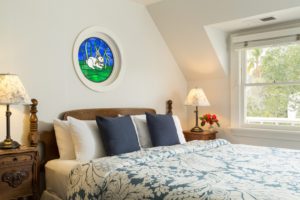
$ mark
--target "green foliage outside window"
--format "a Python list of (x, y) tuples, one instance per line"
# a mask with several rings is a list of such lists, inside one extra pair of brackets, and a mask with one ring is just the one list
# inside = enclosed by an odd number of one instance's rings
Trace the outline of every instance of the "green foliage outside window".
[[(249, 117), (261, 117), (284, 118), (288, 118), (288, 110), (297, 113), (297, 118), (300, 118), (300, 83), (299, 85), (300, 77), (300, 44), (291, 44), (293, 45), (275, 46), (273, 47), (257, 48), (250, 49), (246, 51), (246, 65), (246, 84), (249, 83), (249, 85), (245, 87), (245, 92), (247, 115)], [(258, 84), (263, 83), (260, 85), (250, 85), (253, 84)]]

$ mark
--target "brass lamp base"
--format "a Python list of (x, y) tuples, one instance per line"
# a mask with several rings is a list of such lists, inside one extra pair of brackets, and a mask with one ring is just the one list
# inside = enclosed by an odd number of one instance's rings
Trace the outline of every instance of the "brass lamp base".
[(203, 129), (198, 126), (196, 126), (190, 130), (192, 131), (190, 132), (203, 132)]
[(14, 149), (19, 147), (21, 145), (17, 142), (12, 140), (13, 139), (8, 138), (6, 139), (2, 142), (0, 144), (0, 149)]

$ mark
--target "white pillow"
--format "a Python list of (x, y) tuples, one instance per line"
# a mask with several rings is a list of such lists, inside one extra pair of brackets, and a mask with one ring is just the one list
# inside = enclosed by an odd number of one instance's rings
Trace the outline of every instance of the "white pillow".
[(76, 158), (75, 153), (74, 147), (73, 143), (72, 138), (69, 127), (69, 123), (68, 121), (64, 121), (57, 119), (56, 119), (52, 122), (54, 123), (54, 127), (56, 139), (57, 144), (60, 157), (60, 159), (67, 160), (72, 160)]
[(183, 132), (180, 121), (178, 117), (179, 116), (173, 115), (173, 119), (176, 127), (179, 140), (181, 144), (187, 143), (186, 142)]
[[(142, 148), (146, 148), (153, 147), (146, 119), (146, 115), (131, 115), (132, 118), (137, 130), (138, 136), (139, 141)], [(177, 132), (178, 137), (180, 144), (186, 143), (185, 137), (184, 137), (182, 128), (180, 122), (179, 118), (176, 115), (172, 115), (173, 118)]]
[(68, 116), (68, 120), (70, 124), (71, 135), (73, 140), (76, 159), (82, 161), (86, 161), (106, 156), (106, 155), (102, 140), (98, 127), (95, 120), (79, 120)]
[(132, 115), (131, 117), (134, 124), (136, 128), (139, 142), (141, 147), (144, 148), (148, 148), (153, 147), (149, 131), (147, 124), (146, 117), (146, 115)]

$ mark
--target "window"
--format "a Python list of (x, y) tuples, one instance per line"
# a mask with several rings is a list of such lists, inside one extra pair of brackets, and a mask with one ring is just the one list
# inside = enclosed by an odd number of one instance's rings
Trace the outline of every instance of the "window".
[(299, 130), (300, 126), (300, 42), (298, 42), (299, 37), (295, 36), (282, 37), (274, 39), (255, 39), (255, 41), (244, 41), (233, 44), (235, 53), (233, 53), (233, 64), (238, 65), (232, 69), (235, 70), (235, 78), (238, 82), (238, 88), (235, 90), (237, 99), (234, 105), (239, 105), (238, 111), (232, 114), (239, 114), (239, 127), (255, 127), (264, 128), (295, 129)]
[(248, 124), (284, 125), (293, 126), (300, 126), (300, 44), (290, 44), (288, 45), (283, 45), (251, 48), (243, 51), (245, 55), (244, 64), (242, 68), (243, 77), (244, 107), (245, 123)]

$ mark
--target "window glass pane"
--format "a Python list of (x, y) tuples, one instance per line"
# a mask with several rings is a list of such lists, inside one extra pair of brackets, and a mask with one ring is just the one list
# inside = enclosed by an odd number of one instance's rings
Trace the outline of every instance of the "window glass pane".
[(283, 82), (300, 81), (300, 44), (295, 43), (295, 44), (266, 47), (253, 48), (246, 50), (246, 65), (245, 74), (246, 72), (245, 81), (247, 83), (266, 83), (279, 82)]
[(300, 85), (269, 85), (265, 86), (245, 86), (245, 122), (248, 123), (269, 124), (282, 125), (287, 125), (300, 126)]

